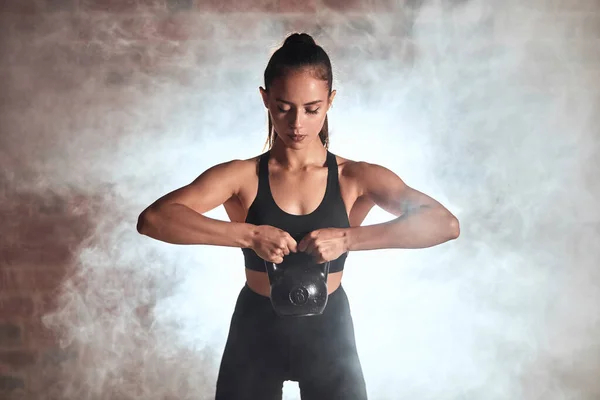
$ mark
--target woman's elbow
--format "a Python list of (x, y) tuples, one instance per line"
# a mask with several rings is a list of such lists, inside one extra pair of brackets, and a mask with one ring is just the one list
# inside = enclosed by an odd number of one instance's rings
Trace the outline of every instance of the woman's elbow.
[(149, 209), (145, 209), (139, 216), (137, 222), (137, 231), (138, 233), (146, 236), (150, 225), (151, 212)]
[(450, 217), (449, 230), (450, 240), (452, 240), (457, 239), (460, 235), (460, 224), (457, 218), (453, 216)]

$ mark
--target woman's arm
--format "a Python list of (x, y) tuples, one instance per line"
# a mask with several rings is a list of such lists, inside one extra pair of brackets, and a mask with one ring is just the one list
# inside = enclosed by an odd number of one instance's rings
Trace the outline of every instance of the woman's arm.
[(176, 244), (204, 244), (222, 246), (246, 248), (251, 246), (256, 226), (251, 224), (222, 221), (206, 217), (202, 214), (219, 206), (238, 193), (244, 178), (243, 174), (246, 169), (243, 161), (235, 160), (214, 166), (203, 173), (190, 184), (165, 195), (156, 201), (139, 215), (137, 229), (139, 233), (161, 241)]
[(347, 242), (348, 250), (367, 250), (389, 248), (424, 248), (434, 246), (456, 238), (460, 235), (459, 220), (437, 201), (426, 195), (408, 186), (394, 173), (388, 169), (378, 165), (362, 162), (354, 164), (356, 177), (361, 195), (366, 196), (375, 204), (397, 217), (389, 222), (365, 226), (352, 227), (347, 230)]

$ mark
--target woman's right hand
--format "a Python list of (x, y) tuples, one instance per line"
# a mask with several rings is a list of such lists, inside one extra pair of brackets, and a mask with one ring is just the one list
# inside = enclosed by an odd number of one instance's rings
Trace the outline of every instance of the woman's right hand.
[(251, 248), (258, 256), (267, 261), (279, 264), (283, 262), (283, 257), (290, 254), (290, 252), (297, 252), (297, 244), (290, 234), (278, 228), (268, 225), (261, 225), (256, 227), (256, 234), (253, 240)]

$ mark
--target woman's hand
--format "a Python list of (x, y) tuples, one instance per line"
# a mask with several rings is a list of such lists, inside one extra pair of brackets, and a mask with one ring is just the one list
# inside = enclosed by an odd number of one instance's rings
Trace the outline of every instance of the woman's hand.
[(269, 225), (261, 225), (256, 227), (256, 233), (252, 241), (252, 245), (250, 247), (258, 256), (267, 261), (279, 264), (283, 262), (283, 257), (290, 254), (290, 252), (297, 252), (297, 244), (290, 234), (282, 230)]
[(299, 242), (297, 247), (298, 251), (305, 252), (312, 255), (317, 263), (322, 263), (334, 260), (341, 256), (343, 253), (347, 252), (349, 247), (348, 242), (348, 235), (347, 230), (340, 228), (326, 228), (313, 231), (308, 234)]

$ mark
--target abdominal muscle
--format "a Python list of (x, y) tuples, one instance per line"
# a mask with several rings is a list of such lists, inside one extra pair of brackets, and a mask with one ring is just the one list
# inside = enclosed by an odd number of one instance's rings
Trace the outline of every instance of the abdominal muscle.
[[(248, 287), (255, 292), (263, 296), (270, 297), (270, 283), (267, 272), (254, 271), (247, 268), (245, 269), (246, 275), (246, 279)], [(340, 286), (342, 277), (343, 271), (330, 273), (327, 280), (328, 294), (330, 294), (336, 290)]]

